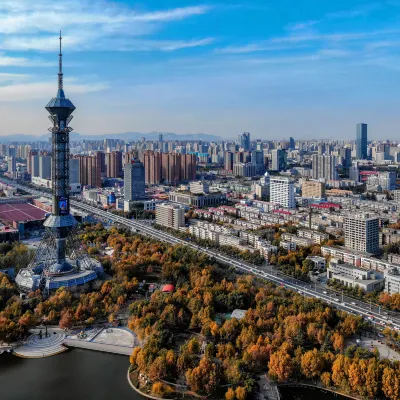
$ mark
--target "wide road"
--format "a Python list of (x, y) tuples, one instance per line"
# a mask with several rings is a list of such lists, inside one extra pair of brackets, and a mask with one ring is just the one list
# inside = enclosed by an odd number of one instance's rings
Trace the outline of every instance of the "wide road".
[[(322, 299), (333, 306), (337, 308), (355, 315), (360, 315), (374, 323), (377, 329), (382, 330), (385, 325), (400, 330), (400, 313), (395, 312), (385, 313), (378, 306), (350, 298), (341, 294), (340, 295), (329, 290), (323, 285), (314, 283), (310, 284), (282, 274), (277, 272), (272, 266), (257, 266), (221, 253), (214, 250), (202, 247), (190, 242), (178, 238), (166, 232), (158, 230), (149, 225), (125, 218), (111, 213), (93, 205), (85, 203), (82, 197), (78, 200), (71, 197), (71, 207), (81, 210), (100, 218), (104, 221), (119, 224), (141, 234), (172, 244), (181, 244), (202, 252), (222, 263), (229, 265), (243, 272), (252, 274), (298, 292), (307, 297)], [(12, 185), (20, 189), (38, 196), (51, 197), (49, 192), (36, 189), (7, 180)]]

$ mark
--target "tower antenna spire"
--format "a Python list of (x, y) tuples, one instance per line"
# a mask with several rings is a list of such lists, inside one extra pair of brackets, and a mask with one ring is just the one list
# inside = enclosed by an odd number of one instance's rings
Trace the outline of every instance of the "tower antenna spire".
[[(58, 83), (58, 87), (60, 96), (63, 95), (63, 80), (62, 63), (62, 33), (60, 29), (60, 38), (59, 36), (60, 44), (59, 63)], [(65, 96), (61, 96), (63, 97)]]

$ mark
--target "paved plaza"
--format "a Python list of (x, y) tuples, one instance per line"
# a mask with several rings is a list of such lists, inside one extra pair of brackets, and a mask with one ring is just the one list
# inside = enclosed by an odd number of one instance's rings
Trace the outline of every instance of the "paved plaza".
[(111, 328), (107, 329), (103, 329), (91, 342), (97, 343), (127, 347), (134, 347), (136, 342), (135, 337), (133, 333), (126, 329), (118, 328)]
[(65, 338), (65, 334), (62, 330), (58, 329), (49, 329), (47, 338), (45, 336), (45, 332), (42, 328), (42, 336), (40, 339), (39, 329), (35, 329), (24, 345), (21, 346), (14, 349), (14, 354), (21, 357), (26, 358), (39, 358), (51, 356), (55, 355), (67, 350), (67, 348), (62, 344)]
[(364, 337), (362, 337), (360, 341), (356, 343), (356, 339), (352, 339), (346, 342), (346, 344), (353, 344), (367, 349), (372, 352), (376, 349), (378, 349), (381, 359), (387, 358), (392, 361), (400, 361), (400, 354), (395, 351), (388, 346), (384, 343), (384, 339), (378, 340), (373, 339)]

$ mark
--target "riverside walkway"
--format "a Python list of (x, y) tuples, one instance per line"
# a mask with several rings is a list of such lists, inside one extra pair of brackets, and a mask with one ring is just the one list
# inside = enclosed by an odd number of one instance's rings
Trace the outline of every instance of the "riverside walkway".
[(81, 348), (91, 350), (111, 353), (123, 355), (131, 355), (133, 347), (129, 347), (109, 344), (100, 343), (83, 341), (67, 339), (65, 339), (63, 343), (68, 347)]
[(65, 351), (69, 348), (79, 348), (116, 354), (125, 355), (131, 355), (133, 348), (139, 344), (135, 334), (126, 328), (95, 328), (82, 331), (80, 330), (67, 334), (62, 330), (58, 328), (52, 328), (48, 330), (48, 336), (44, 337), (42, 328), (42, 336), (38, 335), (41, 329), (32, 329), (29, 339), (22, 345), (14, 349), (14, 354), (24, 358), (41, 358), (55, 355)]

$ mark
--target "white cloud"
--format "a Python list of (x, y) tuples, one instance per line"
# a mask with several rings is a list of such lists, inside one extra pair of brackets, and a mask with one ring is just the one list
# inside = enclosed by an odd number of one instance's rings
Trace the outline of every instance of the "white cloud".
[(213, 43), (214, 39), (212, 38), (204, 38), (206, 39), (187, 41), (179, 41), (162, 44), (160, 45), (160, 49), (164, 51), (173, 51), (188, 48), (199, 47), (208, 45), (212, 43)]
[(28, 80), (31, 76), (27, 74), (6, 73), (0, 73), (0, 83), (11, 82), (19, 82)]
[(290, 31), (294, 31), (303, 30), (311, 27), (315, 25), (321, 21), (319, 20), (310, 20), (308, 21), (302, 22), (287, 26), (286, 29)]
[(266, 45), (264, 41), (260, 43), (253, 43), (241, 46), (229, 46), (224, 48), (216, 49), (215, 51), (216, 53), (225, 54), (243, 54), (256, 52), (269, 51), (274, 51), (282, 49), (284, 49), (284, 47), (280, 47), (268, 45)]
[[(55, 95), (56, 85), (54, 81), (48, 81), (36, 82), (33, 80), (28, 82), (20, 82), (11, 84), (7, 84), (0, 86), (0, 102), (7, 102), (22, 101), (40, 99), (48, 100)], [(105, 83), (90, 83), (83, 84), (73, 79), (70, 79), (66, 91), (66, 95), (83, 94), (101, 91), (107, 89), (108, 85)], [(2, 78), (0, 74), (0, 84)]]
[[(145, 11), (113, 1), (95, 0), (65, 0), (56, 2), (47, 0), (0, 0), (0, 49), (11, 51), (55, 51), (58, 45), (56, 39), (57, 29), (62, 29), (64, 38), (64, 44), (71, 51), (98, 49), (104, 43), (110, 43), (110, 49), (115, 49), (114, 42), (123, 43), (127, 49), (133, 37), (153, 34), (162, 28), (163, 24), (173, 21), (179, 21), (187, 18), (204, 14), (211, 10), (211, 6), (202, 5), (151, 11)], [(191, 46), (187, 46), (179, 47), (177, 40), (177, 49)], [(200, 41), (210, 40), (206, 38)]]
[[(193, 16), (204, 14), (210, 10), (210, 6), (196, 6), (149, 12), (138, 12), (130, 8), (114, 3), (99, 1), (95, 3), (87, 0), (78, 0), (59, 2), (49, 2), (45, 0), (38, 0), (32, 8), (32, 1), (22, 0), (23, 7), (17, 8), (10, 2), (6, 8), (3, 3), (0, 7), (0, 32), (8, 34), (19, 34), (23, 32), (35, 33), (42, 32), (50, 33), (56, 31), (58, 27), (66, 29), (80, 27), (87, 29), (100, 29), (105, 28), (109, 25), (128, 29), (124, 34), (128, 34), (137, 26), (153, 22), (178, 21)], [(39, 2), (42, 7), (37, 7)]]

